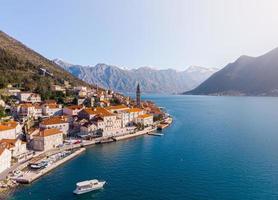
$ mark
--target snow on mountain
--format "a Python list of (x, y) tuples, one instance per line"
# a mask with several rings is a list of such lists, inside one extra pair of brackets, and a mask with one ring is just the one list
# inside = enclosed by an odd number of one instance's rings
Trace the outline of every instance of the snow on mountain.
[(91, 67), (84, 66), (71, 64), (60, 59), (56, 59), (53, 61), (77, 77), (89, 83), (97, 84), (104, 87), (113, 89), (117, 91), (124, 92), (133, 92), (135, 87), (136, 83), (140, 83), (143, 92), (154, 93), (178, 93), (190, 90), (195, 88), (214, 73), (218, 70), (214, 68), (207, 68), (196, 66), (191, 66), (183, 71), (178, 71), (174, 69), (156, 69), (152, 67), (142, 67), (135, 69), (128, 69), (124, 67), (119, 67), (105, 64), (101, 63)]

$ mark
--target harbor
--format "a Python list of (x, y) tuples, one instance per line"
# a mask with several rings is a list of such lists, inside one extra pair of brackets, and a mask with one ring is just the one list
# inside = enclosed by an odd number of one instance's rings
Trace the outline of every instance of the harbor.
[(130, 98), (109, 90), (99, 91), (98, 88), (79, 86), (67, 88), (67, 91), (71, 92), (80, 98), (80, 94), (87, 99), (85, 101), (75, 102), (71, 101), (64, 105), (53, 99), (42, 100), (41, 94), (30, 92), (24, 92), (18, 91), (16, 98), (18, 100), (17, 104), (12, 105), (12, 115), (8, 118), (0, 122), (0, 160), (2, 164), (0, 166), (0, 190), (2, 194), (16, 188), (22, 184), (30, 184), (42, 177), (63, 164), (83, 153), (87, 147), (103, 144), (116, 142), (133, 138), (145, 135), (152, 136), (162, 136), (161, 131), (172, 123), (172, 118), (164, 108), (159, 108), (153, 101), (141, 100), (141, 95), (140, 84), (138, 83), (136, 89), (136, 99)]
[[(28, 166), (22, 170), (24, 174), (21, 176), (15, 178), (13, 179), (19, 183), (25, 184), (29, 184), (36, 180), (42, 176), (48, 173), (57, 167), (63, 164), (73, 158), (79, 155), (86, 150), (84, 149), (86, 148), (81, 148), (75, 151), (71, 152), (70, 152), (66, 155), (61, 157), (57, 160), (56, 160), (48, 166), (42, 169), (36, 169), (30, 170)], [(52, 157), (56, 155), (58, 154), (53, 154)], [(38, 160), (37, 162), (39, 162)], [(40, 161), (41, 163), (41, 160)]]
[[(40, 153), (35, 156), (31, 159), (19, 165), (10, 172), (4, 180), (7, 180), (7, 184), (1, 186), (1, 192), (8, 194), (10, 189), (16, 188), (20, 184), (30, 184), (36, 180), (47, 174), (53, 170), (86, 151), (86, 147), (90, 147), (94, 145), (102, 144), (120, 141), (129, 139), (145, 135), (160, 135), (162, 134), (157, 132), (159, 124), (152, 127), (148, 127), (143, 130), (138, 131), (134, 133), (126, 134), (121, 136), (117, 136), (112, 138), (100, 138), (88, 140), (83, 140), (79, 143), (75, 144), (71, 144), (65, 145), (57, 149), (53, 149), (49, 151)], [(42, 163), (46, 163), (42, 167), (38, 167)], [(167, 121), (172, 123), (172, 120), (167, 120)], [(33, 166), (38, 166), (37, 169)], [(165, 123), (164, 121), (160, 123)]]

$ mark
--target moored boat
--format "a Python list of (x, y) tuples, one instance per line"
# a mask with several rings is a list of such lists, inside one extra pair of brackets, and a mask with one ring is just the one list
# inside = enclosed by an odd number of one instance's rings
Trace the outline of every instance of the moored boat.
[(49, 163), (45, 161), (41, 161), (43, 162), (32, 164), (30, 164), (31, 169), (40, 169), (46, 167), (48, 164)]

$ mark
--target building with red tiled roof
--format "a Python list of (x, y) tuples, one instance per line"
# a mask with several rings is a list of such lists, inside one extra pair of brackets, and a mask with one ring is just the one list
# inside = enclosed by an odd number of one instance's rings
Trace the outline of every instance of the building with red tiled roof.
[(38, 134), (33, 136), (32, 144), (32, 148), (35, 150), (40, 151), (45, 151), (56, 148), (57, 147), (63, 144), (63, 132), (58, 129), (54, 129), (45, 129), (38, 132)]
[(73, 106), (68, 106), (63, 108), (63, 114), (66, 115), (73, 116), (77, 116), (78, 114), (84, 107), (83, 105), (71, 105)]
[(53, 116), (43, 120), (39, 125), (40, 129), (50, 129), (54, 128), (58, 129), (64, 133), (65, 135), (68, 134), (69, 130), (69, 120), (67, 116)]
[(141, 114), (143, 115), (139, 115), (136, 119), (136, 123), (139, 123), (145, 126), (149, 126), (153, 124), (153, 115), (149, 114)]
[(64, 112), (63, 111), (62, 105), (57, 104), (55, 100), (54, 101), (48, 100), (48, 102), (45, 102), (42, 106), (42, 111), (43, 115), (47, 116), (51, 116), (60, 115)]
[(37, 104), (27, 103), (21, 103), (13, 108), (14, 113), (19, 117), (22, 118), (28, 118), (32, 117), (36, 119), (37, 119), (42, 116), (42, 109), (40, 105), (36, 103)]
[(105, 108), (99, 107), (95, 108), (86, 108), (82, 110), (79, 114), (79, 117), (89, 119), (89, 120), (94, 118), (95, 116), (99, 116), (103, 118), (105, 117), (109, 117), (114, 116), (116, 115), (110, 112), (110, 111)]
[(81, 118), (85, 118), (89, 120), (94, 120), (97, 126), (97, 129), (99, 129), (103, 130), (103, 136), (108, 136), (111, 132), (121, 128), (121, 119), (118, 118), (116, 114), (114, 114), (105, 108), (99, 107), (95, 108), (87, 108), (82, 110), (79, 114), (79, 115)]
[(134, 107), (136, 108), (131, 108), (126, 111), (129, 113), (139, 113), (143, 112), (143, 110), (139, 108)]
[(0, 139), (14, 139), (22, 132), (22, 128), (21, 128), (20, 124), (14, 121), (7, 121), (9, 122), (4, 122), (0, 123)]
[(117, 113), (129, 110), (130, 108), (125, 105), (114, 105), (116, 106), (112, 106), (106, 107), (106, 109), (112, 112), (117, 112)]
[(27, 151), (26, 142), (21, 141), (23, 140), (17, 139), (1, 139), (0, 142), (0, 146), (3, 145), (7, 146), (5, 147), (7, 148), (11, 151), (12, 155), (12, 157), (15, 157), (16, 158), (26, 153)]

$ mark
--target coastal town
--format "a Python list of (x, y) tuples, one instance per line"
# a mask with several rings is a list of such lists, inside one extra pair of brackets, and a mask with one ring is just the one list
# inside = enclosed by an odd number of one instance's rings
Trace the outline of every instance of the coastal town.
[(142, 101), (141, 96), (140, 85), (138, 84), (136, 90), (136, 98), (133, 99), (113, 91), (96, 87), (76, 86), (74, 87), (66, 82), (62, 85), (53, 85), (50, 90), (65, 98), (43, 99), (39, 93), (23, 91), (9, 84), (2, 92), (3, 99), (0, 100), (1, 115), (0, 122), (0, 182), (1, 192), (22, 184), (30, 183), (67, 161), (85, 151), (86, 146), (101, 144), (130, 138), (146, 134), (155, 135), (162, 135), (154, 131), (163, 129), (171, 124), (172, 118), (166, 113), (164, 109), (159, 107), (150, 101)]

